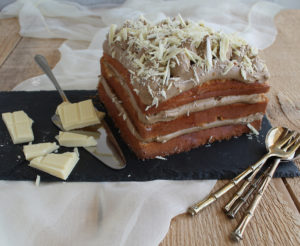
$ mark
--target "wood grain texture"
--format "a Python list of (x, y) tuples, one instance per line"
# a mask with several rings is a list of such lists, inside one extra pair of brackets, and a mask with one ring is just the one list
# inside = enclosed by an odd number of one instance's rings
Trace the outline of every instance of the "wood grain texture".
[(2, 19), (0, 22), (0, 68), (9, 55), (13, 50), (21, 39), (21, 36), (18, 34), (19, 30), (19, 25), (16, 19), (15, 18), (11, 18), (9, 19)]
[[(300, 216), (281, 179), (276, 179), (271, 182), (263, 200), (257, 209), (255, 215), (249, 224), (244, 234), (244, 240), (237, 245), (300, 245)], [(234, 244), (229, 237), (230, 233), (234, 230), (241, 218), (241, 213), (239, 213), (237, 219), (229, 219), (222, 211), (224, 205), (230, 198), (233, 192), (227, 194), (214, 204), (208, 207), (195, 217), (185, 214), (175, 217), (172, 221), (169, 232), (160, 245), (230, 245)], [(214, 189), (215, 190), (225, 184), (228, 181), (218, 181)], [(244, 208), (241, 212), (245, 210)]]
[[(271, 75), (270, 83), (272, 87), (268, 96), (270, 100), (267, 111), (268, 118), (273, 126), (282, 125), (298, 131), (300, 133), (300, 126), (292, 123), (282, 111), (277, 97), (278, 91), (290, 98), (296, 105), (300, 105), (300, 71), (299, 67), (300, 61), (300, 33), (299, 29), (300, 23), (300, 10), (286, 10), (281, 12), (275, 17), (275, 22), (278, 31), (278, 35), (273, 45), (262, 52), (263, 57), (266, 61)], [(300, 212), (300, 179), (298, 178), (283, 179), (292, 195)], [(296, 161), (296, 163), (300, 169), (300, 161)]]
[(43, 73), (36, 63), (34, 61), (34, 56), (37, 54), (41, 54), (45, 56), (51, 68), (53, 68), (60, 58), (60, 54), (57, 48), (61, 45), (64, 40), (60, 39), (44, 39), (26, 38), (22, 38), (22, 39), (15, 48), (6, 59), (5, 63), (1, 66), (0, 71), (0, 86), (1, 90), (10, 90), (18, 84), (23, 81), (29, 78), (39, 75)]
[[(283, 181), (287, 188), (289, 193), (295, 204), (300, 214), (300, 200), (299, 202), (300, 196), (300, 191), (299, 178), (283, 178)], [(299, 166), (299, 161), (298, 163), (298, 168)]]

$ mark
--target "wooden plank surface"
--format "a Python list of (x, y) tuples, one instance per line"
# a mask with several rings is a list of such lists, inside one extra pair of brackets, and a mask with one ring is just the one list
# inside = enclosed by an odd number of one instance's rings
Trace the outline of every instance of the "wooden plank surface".
[[(266, 192), (265, 197), (259, 207), (255, 216), (249, 225), (245, 234), (245, 238), (241, 245), (300, 245), (300, 216), (296, 206), (286, 187), (281, 179), (276, 179), (271, 182), (270, 187)], [(228, 194), (216, 203), (203, 211), (194, 218), (186, 214), (180, 215), (172, 220), (169, 231), (161, 245), (230, 245), (233, 243), (229, 239), (229, 234), (237, 224), (240, 217), (236, 220), (230, 220), (222, 213), (222, 207), (232, 194)], [(0, 90), (9, 90), (22, 81), (31, 77), (41, 74), (41, 72), (33, 60), (34, 55), (38, 53), (43, 54), (48, 60), (51, 67), (55, 65), (59, 59), (59, 53), (57, 49), (63, 41), (58, 39), (48, 40), (24, 38), (19, 38), (16, 42), (16, 34), (9, 34), (10, 32), (14, 33), (15, 27), (11, 27), (2, 40), (5, 40), (6, 46), (0, 54), (0, 81)], [(266, 60), (270, 71), (273, 76), (271, 81), (273, 86), (270, 95), (270, 105), (268, 109), (268, 115), (272, 123), (276, 125), (287, 121), (280, 109), (276, 97), (276, 92), (284, 90), (284, 85), (280, 81), (288, 81), (292, 85), (286, 93), (291, 93), (293, 99), (297, 99), (296, 95), (300, 93), (300, 87), (293, 84), (300, 72), (294, 71), (293, 76), (284, 77), (280, 77), (280, 72), (283, 65), (280, 59), (282, 55), (276, 58), (273, 46), (277, 45), (291, 45), (290, 52), (292, 52), (293, 48), (290, 42), (299, 40), (293, 38), (285, 35), (286, 30), (284, 26), (288, 20), (288, 25), (296, 25), (300, 19), (300, 10), (294, 11), (282, 11), (275, 20), (279, 30), (279, 34), (277, 40), (274, 45), (265, 51), (263, 55)], [(299, 179), (287, 179), (286, 183), (292, 187), (291, 189), (299, 198)], [(227, 181), (218, 181), (214, 190), (223, 185)], [(10, 20), (9, 25), (13, 26), (17, 26), (17, 20)], [(0, 24), (0, 33), (3, 33), (3, 28), (7, 28)]]
[[(296, 207), (297, 207), (299, 214), (300, 212), (300, 189), (299, 178), (283, 178), (283, 181), (286, 187), (287, 188), (290, 195), (294, 202)], [(299, 166), (299, 161), (298, 163), (298, 168)]]
[[(275, 19), (275, 23), (278, 31), (278, 35), (274, 44), (270, 47), (263, 51), (263, 57), (268, 65), (268, 68), (272, 77), (270, 81), (272, 86), (268, 96), (270, 100), (267, 111), (269, 120), (270, 120), (273, 126), (279, 125), (283, 125), (292, 129), (294, 129), (300, 132), (300, 127), (288, 120), (282, 111), (277, 98), (278, 91), (287, 96), (298, 105), (300, 105), (300, 52), (300, 33), (299, 29), (300, 23), (300, 10), (288, 10), (280, 12)], [(300, 178), (289, 178), (284, 180), (300, 212)], [(300, 169), (300, 161), (296, 161), (296, 163)]]
[[(14, 49), (14, 50), (10, 52), (8, 58), (5, 57), (6, 54), (0, 54), (0, 60), (6, 59), (5, 63), (0, 67), (0, 90), (10, 90), (16, 86), (16, 85), (25, 80), (43, 73), (38, 66), (34, 61), (34, 56), (37, 54), (41, 54), (45, 56), (51, 68), (53, 68), (60, 58), (60, 54), (58, 50), (57, 50), (64, 40), (60, 39), (44, 39), (26, 38), (22, 38), (22, 39)], [(7, 46), (12, 47), (12, 44)], [(0, 28), (0, 33), (2, 31)]]
[(21, 36), (17, 33), (19, 33), (19, 25), (15, 18), (12, 18), (8, 19), (2, 19), (0, 22), (0, 68), (6, 59), (16, 46), (21, 39)]
[[(245, 245), (249, 246), (258, 245), (300, 245), (299, 225), (300, 217), (281, 179), (277, 179), (272, 181), (269, 188), (266, 192), (265, 196), (258, 208), (255, 216), (249, 224), (245, 232), (243, 241), (238, 245)], [(230, 233), (235, 229), (241, 217), (240, 213), (237, 219), (228, 219), (222, 210), (225, 203), (232, 196), (229, 194), (225, 194), (224, 198), (202, 211), (201, 213), (194, 217), (185, 214), (178, 216), (173, 219), (168, 233), (161, 245), (231, 245), (232, 243), (229, 237)], [(218, 181), (214, 189), (215, 190), (225, 184), (228, 181)]]

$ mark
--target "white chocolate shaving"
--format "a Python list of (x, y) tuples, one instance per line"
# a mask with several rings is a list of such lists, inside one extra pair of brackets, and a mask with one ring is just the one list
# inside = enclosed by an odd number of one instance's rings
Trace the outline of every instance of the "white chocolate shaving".
[(222, 74), (225, 75), (234, 67), (234, 63), (232, 61), (230, 62), (229, 62), (224, 71)]
[(167, 98), (166, 93), (164, 90), (159, 93), (166, 99)]
[(225, 35), (223, 35), (223, 36), (220, 43), (220, 60), (223, 61), (227, 60), (227, 54), (229, 47), (229, 40), (227, 36)]
[(249, 123), (247, 123), (247, 127), (256, 135), (259, 135), (259, 133), (256, 128), (255, 128)]
[(241, 74), (244, 80), (248, 79), (247, 78), (247, 74), (245, 69), (242, 65), (241, 70)]
[(178, 14), (178, 17), (182, 25), (182, 26), (186, 27), (186, 24), (180, 14)]
[(199, 82), (200, 84), (200, 81), (196, 70), (194, 66), (193, 68), (194, 75), (198, 84)]
[(169, 67), (170, 59), (167, 64), (165, 74), (164, 72), (163, 82), (164, 86), (166, 83), (167, 85), (170, 77), (170, 68)]
[(115, 34), (115, 33), (117, 26), (114, 24), (113, 23), (110, 27), (109, 36), (109, 45), (111, 45), (113, 41)]
[(152, 106), (154, 106), (155, 105), (157, 109), (158, 105), (159, 102), (157, 97), (154, 97), (152, 102)]
[(212, 55), (211, 48), (210, 39), (211, 38), (207, 37), (206, 42), (206, 59), (207, 63), (206, 61), (207, 70), (209, 71), (212, 67)]
[(125, 41), (127, 40), (127, 28), (123, 28), (121, 32), (121, 34), (124, 42)]

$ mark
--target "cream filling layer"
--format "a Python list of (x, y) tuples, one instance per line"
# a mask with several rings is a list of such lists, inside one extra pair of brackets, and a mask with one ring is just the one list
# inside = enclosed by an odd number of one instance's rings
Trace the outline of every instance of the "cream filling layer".
[(258, 113), (250, 115), (246, 117), (235, 119), (218, 120), (213, 122), (207, 123), (200, 126), (189, 128), (183, 129), (163, 136), (159, 136), (154, 138), (144, 139), (139, 135), (131, 121), (128, 116), (128, 115), (116, 96), (111, 90), (107, 83), (102, 76), (100, 82), (102, 84), (107, 95), (115, 105), (119, 113), (119, 117), (122, 117), (131, 133), (139, 140), (144, 143), (155, 142), (166, 142), (176, 137), (186, 134), (195, 132), (206, 129), (223, 126), (227, 125), (246, 124), (250, 123), (257, 120), (261, 120), (263, 117), (263, 113)]
[[(183, 115), (205, 110), (215, 107), (223, 106), (232, 104), (237, 103), (244, 103), (253, 104), (265, 101), (265, 97), (261, 94), (242, 95), (234, 96), (229, 96), (221, 97), (220, 99), (210, 98), (198, 100), (172, 109), (165, 110), (153, 115), (145, 115), (138, 106), (136, 101), (130, 89), (127, 84), (115, 68), (109, 64), (105, 63), (114, 74), (110, 74), (110, 76), (116, 76), (120, 82), (120, 86), (122, 86), (128, 94), (130, 102), (137, 113), (138, 119), (142, 122), (146, 124), (153, 124), (157, 122), (164, 121), (170, 121), (175, 119), (178, 117)], [(103, 83), (107, 83), (106, 81)]]

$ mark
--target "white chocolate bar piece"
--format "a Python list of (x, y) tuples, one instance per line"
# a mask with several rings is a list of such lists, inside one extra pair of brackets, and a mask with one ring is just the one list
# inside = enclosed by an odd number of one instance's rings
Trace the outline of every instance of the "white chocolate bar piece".
[(73, 169), (77, 163), (79, 159), (78, 154), (75, 152), (64, 152), (66, 153), (58, 154), (48, 154), (44, 156), (37, 157), (31, 160), (29, 166), (30, 166), (45, 172), (62, 179), (66, 180)]
[(91, 99), (83, 101), (82, 101), (78, 103), (68, 103), (64, 102), (58, 106), (56, 111), (59, 116), (62, 123), (64, 129), (68, 131), (69, 130), (81, 128), (93, 125), (100, 123), (100, 121), (98, 117), (97, 118), (97, 113), (94, 107)]
[(60, 147), (54, 142), (52, 143), (43, 143), (27, 145), (23, 146), (23, 150), (26, 160), (31, 160), (36, 157), (43, 156), (52, 152), (58, 149)]
[(8, 130), (14, 144), (24, 143), (26, 142), (30, 142), (34, 140), (34, 136), (32, 130), (32, 124), (33, 122), (24, 111), (16, 111), (12, 113), (8, 112), (6, 113), (2, 113), (2, 118)]
[(56, 136), (56, 138), (61, 146), (70, 147), (83, 147), (96, 146), (97, 144), (97, 142), (94, 137), (81, 134), (68, 132), (64, 132), (60, 131), (58, 136)]

